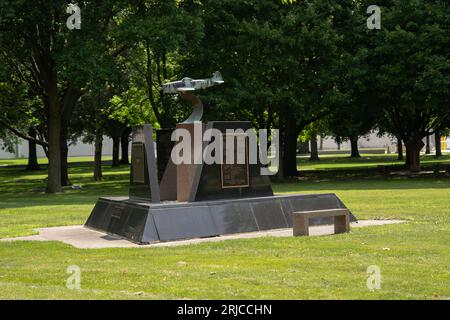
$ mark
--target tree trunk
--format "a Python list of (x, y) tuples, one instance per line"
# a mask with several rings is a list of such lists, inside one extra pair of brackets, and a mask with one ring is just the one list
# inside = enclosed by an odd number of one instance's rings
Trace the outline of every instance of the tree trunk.
[(299, 134), (298, 129), (296, 125), (294, 117), (287, 117), (286, 122), (285, 131), (283, 135), (284, 140), (282, 145), (283, 149), (283, 157), (281, 160), (283, 163), (283, 173), (284, 177), (293, 177), (298, 176), (297, 163), (297, 139)]
[(71, 184), (69, 179), (68, 168), (68, 151), (69, 151), (67, 143), (68, 138), (67, 137), (68, 133), (68, 129), (66, 125), (62, 125), (64, 126), (61, 129), (61, 141), (60, 139), (61, 146), (61, 185), (64, 186), (68, 186)]
[(61, 185), (63, 186), (67, 186), (71, 185), (69, 178), (68, 167), (68, 149), (67, 142), (63, 141), (61, 141)]
[(61, 136), (61, 114), (57, 99), (53, 97), (49, 97), (47, 118), (48, 122), (48, 177), (46, 193), (57, 193), (62, 192), (61, 179), (61, 142), (60, 144)]
[(358, 138), (352, 138), (350, 139), (351, 145), (351, 158), (359, 158), (361, 157), (359, 152), (358, 145)]
[(426, 155), (430, 155), (431, 153), (431, 146), (430, 137), (428, 134), (426, 137), (426, 149), (425, 153)]
[(113, 141), (113, 146), (112, 157), (113, 155), (112, 163), (112, 167), (119, 167), (120, 165), (120, 135), (116, 135), (112, 137)]
[(285, 177), (284, 176), (284, 166), (283, 168), (284, 163), (283, 162), (284, 156), (283, 139), (284, 139), (282, 134), (280, 131), (280, 140), (279, 159), (281, 160), (279, 160), (277, 176), (276, 176), (279, 181), (283, 181)]
[(120, 164), (130, 165), (129, 156), (129, 149), (130, 135), (132, 131), (133, 130), (129, 127), (127, 127), (124, 131), (121, 136), (121, 157)]
[(71, 86), (64, 91), (62, 102), (61, 100), (62, 105), (61, 109), (63, 110), (60, 121), (61, 123), (61, 138), (60, 142), (61, 154), (61, 182), (62, 186), (67, 186), (72, 185), (69, 178), (68, 153), (69, 150), (68, 145), (68, 140), (70, 123), (73, 111), (80, 96), (81, 92), (77, 89)]
[(441, 135), (440, 131), (436, 130), (435, 135), (435, 142), (436, 148), (435, 155), (436, 157), (440, 157), (442, 156)]
[(408, 147), (406, 146), (406, 142), (405, 144), (406, 152), (405, 163), (405, 167), (408, 169), (410, 166), (410, 151)]
[(319, 148), (322, 152), (323, 151), (324, 143), (324, 137), (320, 136), (320, 144)]
[(96, 120), (95, 137), (95, 141), (94, 164), (94, 181), (101, 181), (103, 177), (102, 170), (102, 160), (103, 138), (103, 128), (104, 122), (102, 116), (101, 109), (97, 107), (96, 114)]
[(341, 143), (339, 142), (337, 142), (337, 150), (340, 151), (341, 149)]
[(401, 139), (399, 138), (397, 138), (397, 145), (398, 159), (399, 161), (403, 161), (404, 160), (403, 151), (403, 143)]
[(310, 161), (319, 161), (318, 145), (317, 136), (314, 134), (313, 134), (310, 141), (311, 141), (311, 150)]
[[(26, 168), (26, 171), (36, 171), (40, 170), (40, 167), (38, 163), (37, 154), (37, 146), (36, 142), (28, 140), (28, 164)], [(33, 138), (36, 138), (36, 132), (34, 128), (30, 128), (29, 131), (29, 136)]]
[(297, 165), (297, 141), (298, 133), (295, 120), (290, 111), (288, 107), (284, 111), (280, 113), (279, 118), (280, 142), (280, 160), (277, 177), (280, 181), (287, 177), (294, 176), (298, 176)]
[(421, 168), (420, 163), (420, 152), (425, 145), (421, 139), (419, 138), (415, 138), (417, 139), (410, 139), (409, 141), (405, 142), (405, 145), (407, 149), (408, 161), (408, 169), (412, 172), (420, 172)]
[(297, 163), (297, 151), (296, 153), (297, 145), (297, 137), (293, 137), (291, 134), (286, 137), (284, 149), (283, 166), (284, 175), (285, 177), (289, 177), (298, 176)]
[(297, 145), (299, 154), (309, 154), (311, 153), (310, 148), (310, 142), (308, 141), (306, 142), (301, 142)]

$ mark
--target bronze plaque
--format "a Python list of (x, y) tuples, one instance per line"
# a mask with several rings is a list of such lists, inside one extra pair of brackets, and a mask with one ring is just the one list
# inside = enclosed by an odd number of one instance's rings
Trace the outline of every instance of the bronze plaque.
[[(222, 142), (223, 162), (221, 166), (221, 173), (222, 189), (249, 187), (250, 186), (249, 182), (248, 145), (248, 136), (241, 134), (224, 134)], [(242, 138), (244, 139), (244, 155), (245, 159), (244, 163), (239, 163), (238, 160), (239, 146), (238, 140)], [(226, 146), (227, 138), (228, 137), (233, 136), (234, 144), (232, 148)], [(227, 156), (230, 157), (230, 151), (234, 160), (234, 164), (227, 164)]]
[(144, 144), (138, 143), (132, 145), (132, 165), (133, 179), (133, 183), (138, 183), (145, 184), (145, 149)]

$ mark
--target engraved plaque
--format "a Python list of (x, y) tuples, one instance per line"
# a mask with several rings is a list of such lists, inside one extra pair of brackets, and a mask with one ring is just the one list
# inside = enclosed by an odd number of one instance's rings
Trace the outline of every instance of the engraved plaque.
[[(224, 134), (222, 142), (223, 162), (221, 166), (221, 173), (222, 189), (249, 187), (249, 183), (248, 142), (248, 137), (244, 134), (236, 134)], [(229, 143), (234, 140), (234, 142), (230, 147)], [(229, 163), (232, 158), (233, 163)]]
[(145, 184), (145, 151), (144, 144), (138, 143), (132, 145), (132, 165), (133, 179), (133, 183), (138, 183)]

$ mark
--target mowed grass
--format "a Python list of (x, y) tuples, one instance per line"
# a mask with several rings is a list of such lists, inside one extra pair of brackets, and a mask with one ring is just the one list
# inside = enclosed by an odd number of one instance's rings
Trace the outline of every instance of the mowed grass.
[[(172, 248), (153, 248), (82, 250), (57, 242), (0, 242), (0, 298), (7, 299), (421, 299), (450, 299), (450, 179), (446, 176), (435, 178), (398, 178), (330, 181), (323, 182), (309, 181), (275, 184), (273, 189), (278, 193), (336, 193), (359, 219), (407, 219), (406, 224), (354, 229), (350, 234), (320, 237), (247, 239)], [(45, 172), (27, 173), (19, 168), (0, 168), (0, 239), (33, 234), (33, 228), (55, 226), (84, 224), (99, 196), (127, 195), (129, 168), (113, 169), (105, 167), (105, 180), (100, 183), (93, 182), (90, 164), (70, 168), (72, 183), (83, 186), (82, 190), (67, 189), (62, 195), (47, 195), (43, 193)], [(378, 265), (382, 273), (382, 290), (370, 291), (366, 286), (368, 266)], [(81, 268), (81, 290), (66, 289), (67, 267), (75, 264)]]
[[(3, 166), (22, 166), (27, 165), (28, 161), (26, 158), (21, 158), (17, 159), (0, 159), (0, 167)], [(69, 163), (91, 162), (95, 161), (93, 157), (70, 157), (68, 160)], [(39, 157), (38, 162), (40, 165), (44, 165), (48, 164), (48, 159), (46, 158), (40, 158)], [(109, 161), (113, 158), (110, 156), (103, 156), (102, 160), (105, 161)]]
[[(337, 170), (344, 169), (348, 170), (353, 169), (366, 169), (375, 168), (379, 166), (402, 166), (405, 161), (399, 161), (397, 154), (382, 154), (370, 153), (370, 149), (368, 154), (363, 150), (361, 150), (361, 158), (350, 158), (348, 154), (342, 154), (336, 155), (330, 154), (320, 155), (320, 161), (310, 161), (308, 156), (301, 156), (298, 160), (298, 168), (300, 171), (311, 170)], [(432, 155), (421, 155), (421, 162), (424, 169), (435, 164), (450, 164), (450, 154), (444, 154), (443, 156), (437, 159)]]

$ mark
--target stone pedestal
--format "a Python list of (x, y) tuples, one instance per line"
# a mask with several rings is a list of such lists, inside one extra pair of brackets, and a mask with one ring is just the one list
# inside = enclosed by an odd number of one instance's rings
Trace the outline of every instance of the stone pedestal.
[[(193, 163), (181, 164), (172, 161), (169, 150), (159, 147), (157, 156), (164, 157), (156, 161), (151, 125), (136, 127), (133, 134), (132, 155), (132, 163), (129, 198), (100, 198), (87, 221), (86, 227), (116, 235), (137, 243), (144, 244), (162, 241), (170, 241), (293, 227), (292, 214), (296, 211), (324, 210), (345, 208), (344, 204), (333, 194), (319, 195), (273, 196), (269, 178), (261, 175), (261, 165), (250, 163), (248, 155), (248, 144), (242, 150), (230, 149), (223, 149), (223, 157), (244, 155), (245, 162), (233, 164), (203, 164), (202, 155), (209, 142), (194, 144), (194, 139), (201, 139), (205, 130), (213, 128), (225, 133), (227, 129), (240, 129), (246, 131), (251, 128), (250, 122), (211, 122), (206, 126), (202, 124), (181, 124), (176, 127), (191, 132), (191, 140), (186, 143), (193, 146), (191, 157)], [(159, 142), (166, 146), (174, 145), (169, 139), (172, 134), (171, 129), (162, 131), (157, 134)], [(333, 223), (331, 218), (321, 218), (311, 221), (312, 225)], [(337, 222), (339, 231), (344, 222)], [(357, 220), (351, 215), (352, 222)]]
[[(293, 227), (293, 211), (324, 210), (340, 208), (345, 208), (344, 204), (333, 194), (323, 194), (321, 195), (299, 195), (279, 196), (226, 200), (206, 201), (187, 203), (168, 202), (159, 204), (131, 201), (126, 198), (100, 198), (86, 224), (86, 227), (119, 236), (139, 244), (143, 244), (235, 234)], [(310, 219), (309, 225), (333, 224), (333, 218)], [(356, 221), (355, 217), (351, 215), (351, 220)]]

